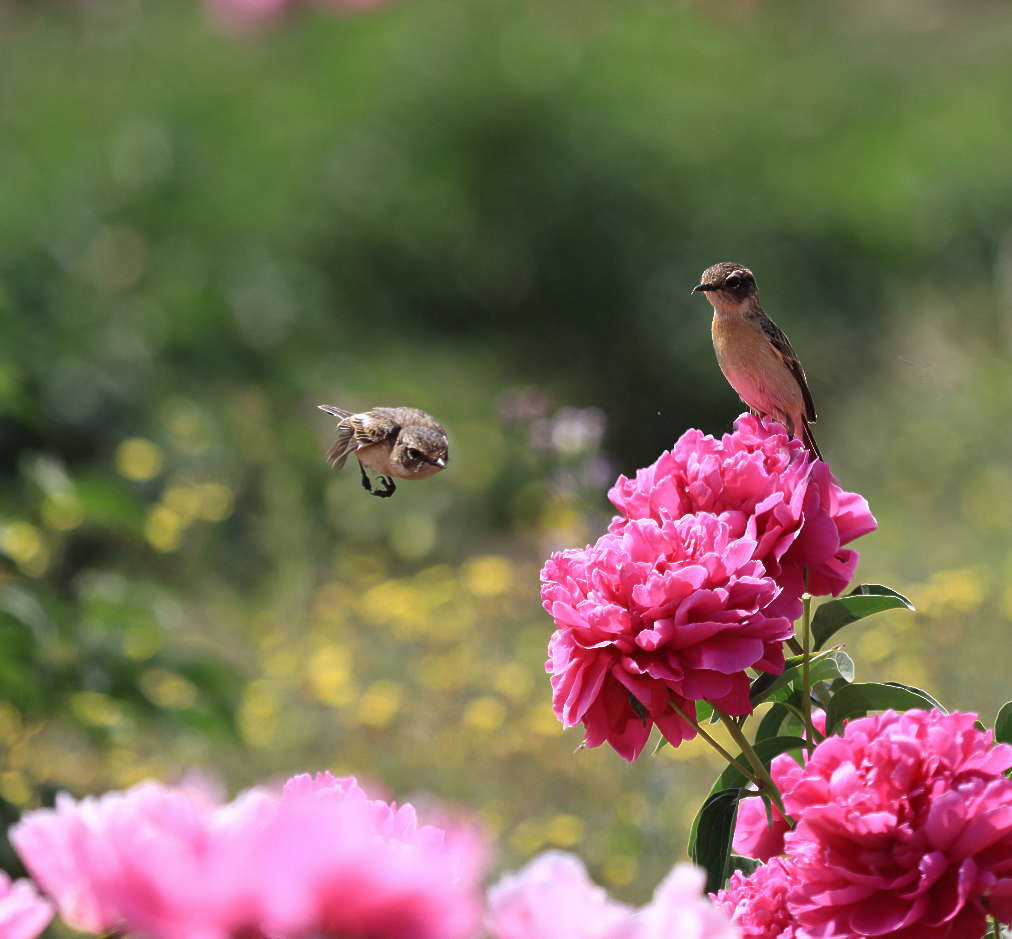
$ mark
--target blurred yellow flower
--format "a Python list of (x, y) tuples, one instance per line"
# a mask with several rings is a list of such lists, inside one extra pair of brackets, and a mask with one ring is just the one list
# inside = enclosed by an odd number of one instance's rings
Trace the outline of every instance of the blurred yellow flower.
[(255, 680), (248, 685), (240, 705), (238, 716), (239, 730), (244, 740), (251, 745), (257, 747), (267, 747), (271, 745), (279, 729), (280, 705), (277, 689), (271, 681)]
[(307, 666), (309, 684), (314, 697), (323, 703), (336, 707), (344, 707), (353, 700), (354, 690), (351, 680), (351, 656), (347, 648), (330, 644), (310, 654)]
[(489, 732), (499, 729), (503, 724), (507, 716), (507, 709), (500, 700), (484, 695), (471, 701), (464, 710), (463, 717), (464, 722), (473, 729), (483, 732)]
[(18, 520), (4, 524), (0, 530), (0, 547), (23, 571), (31, 576), (40, 576), (48, 566), (49, 554), (42, 537), (41, 533), (37, 527), (27, 522)]
[(604, 867), (604, 877), (611, 885), (624, 886), (630, 883), (636, 878), (639, 868), (636, 858), (626, 854), (616, 854), (608, 858)]
[(110, 728), (120, 725), (124, 722), (125, 718), (122, 708), (121, 702), (103, 693), (92, 691), (79, 691), (70, 696), (69, 702), (72, 711), (80, 720), (95, 727)]
[(142, 692), (156, 706), (167, 709), (184, 709), (192, 706), (197, 701), (198, 689), (190, 680), (177, 673), (162, 669), (148, 669), (141, 674), (139, 681)]
[(157, 550), (166, 553), (173, 551), (179, 546), (187, 523), (178, 513), (166, 506), (159, 504), (149, 509), (144, 526), (145, 537), (151, 546)]
[(549, 820), (547, 827), (547, 833), (548, 841), (561, 847), (573, 847), (583, 839), (584, 833), (584, 825), (583, 820), (572, 814), (558, 814)]
[(462, 578), (468, 590), (477, 597), (490, 597), (502, 595), (509, 590), (513, 582), (512, 567), (508, 559), (494, 554), (474, 558), (465, 563), (462, 568)]
[(26, 776), (22, 773), (17, 771), (7, 771), (0, 773), (0, 796), (8, 802), (19, 807), (23, 807), (31, 801), (34, 791), (33, 787)]
[(389, 724), (400, 710), (404, 695), (402, 685), (389, 680), (378, 680), (370, 685), (365, 691), (358, 705), (356, 716), (359, 722), (366, 725), (379, 727)]
[(153, 442), (145, 438), (134, 437), (126, 439), (119, 444), (115, 453), (115, 463), (118, 472), (126, 478), (135, 481), (147, 481), (158, 475), (164, 464), (164, 458), (161, 449)]
[(222, 522), (230, 517), (234, 508), (234, 497), (232, 491), (225, 485), (218, 483), (204, 483), (196, 486), (197, 504), (197, 516), (204, 521), (213, 522)]

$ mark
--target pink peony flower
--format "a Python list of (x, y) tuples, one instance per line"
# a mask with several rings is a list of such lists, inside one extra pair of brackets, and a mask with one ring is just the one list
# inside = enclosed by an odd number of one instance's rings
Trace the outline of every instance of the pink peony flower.
[(787, 902), (800, 927), (815, 939), (890, 935), (894, 939), (975, 939), (984, 933), (987, 911), (1006, 924), (1012, 921), (1012, 781), (1001, 774), (1012, 766), (1012, 746), (992, 744), (992, 734), (974, 728), (975, 715), (914, 710), (901, 714), (890, 712), (849, 722), (842, 737), (832, 736), (818, 745), (785, 798), (785, 808), (799, 823), (784, 839), (798, 875)]
[(636, 914), (637, 927), (629, 939), (670, 939), (675, 936), (681, 939), (738, 939), (742, 935), (732, 923), (724, 910), (710, 903), (702, 894), (705, 878), (703, 871), (689, 864), (680, 864), (673, 868), (658, 887), (651, 902)]
[(53, 916), (53, 906), (39, 896), (33, 884), (25, 879), (12, 882), (6, 872), (0, 870), (0, 938), (5, 939), (34, 939), (46, 928)]
[[(743, 799), (739, 804), (732, 846), (733, 850), (740, 855), (765, 861), (784, 852), (784, 837), (789, 830), (789, 826), (775, 806), (771, 806), (769, 821), (763, 800), (757, 796)], [(798, 763), (789, 754), (779, 754), (770, 764), (771, 777), (781, 793), (788, 792), (804, 773)], [(812, 712), (813, 725), (824, 735), (826, 715), (820, 708)]]
[(489, 890), (486, 923), (490, 939), (681, 939), (739, 939), (740, 933), (730, 924), (726, 914), (709, 903), (702, 893), (704, 873), (688, 864), (677, 865), (659, 885), (651, 902), (638, 910), (611, 900), (605, 891), (591, 881), (582, 862), (574, 855), (550, 850), (537, 857), (518, 873), (506, 876)]
[(638, 757), (655, 722), (673, 746), (695, 735), (694, 728), (674, 711), (672, 703), (694, 717), (696, 701), (705, 699), (731, 715), (750, 713), (748, 667), (776, 674), (784, 668), (782, 642), (793, 633), (788, 619), (767, 613), (779, 590), (753, 557), (758, 543), (750, 536), (733, 534), (729, 525), (713, 514), (702, 512), (694, 516), (627, 521), (618, 532), (603, 535), (594, 546), (553, 554), (542, 572), (542, 601), (558, 627), (550, 642), (546, 669), (552, 676), (554, 710), (566, 728), (583, 721), (589, 748), (608, 741), (627, 761)]
[(474, 834), (465, 828), (419, 826), (414, 807), (370, 800), (353, 778), (339, 779), (326, 773), (293, 777), (282, 791), (277, 813), (267, 829), (261, 854), (266, 930), (270, 935), (338, 937), (345, 939), (452, 939), (472, 935), (478, 921), (477, 886), (481, 871), (481, 852)]
[(82, 802), (61, 794), (54, 809), (31, 812), (11, 829), (11, 841), (37, 881), (53, 897), (65, 921), (89, 932), (123, 930), (152, 939), (252, 939), (319, 936), (346, 939), (455, 939), (468, 933), (477, 919), (475, 896), (479, 871), (477, 846), (471, 834), (418, 825), (413, 808), (370, 800), (353, 779), (337, 780), (325, 773), (315, 779), (295, 776), (280, 794), (253, 789), (226, 806), (218, 803), (205, 788), (193, 785), (170, 787), (151, 782)]
[(556, 851), (548, 851), (536, 857), (517, 873), (507, 875), (489, 890), (486, 926), (491, 939), (611, 939), (622, 929), (631, 929), (633, 912), (631, 908), (610, 899), (605, 890), (591, 881), (582, 862), (574, 855)]
[(283, 18), (292, 8), (298, 0), (203, 0), (207, 15), (215, 26), (226, 31), (236, 33), (251, 32), (276, 22)]
[(768, 863), (761, 865), (753, 874), (746, 876), (738, 870), (733, 874), (727, 887), (713, 895), (715, 905), (731, 918), (731, 922), (739, 929), (743, 939), (803, 939), (804, 934), (796, 929), (795, 922), (787, 907), (787, 897), (795, 882), (794, 872), (789, 861), (781, 858), (775, 858)]
[(744, 413), (735, 422), (734, 431), (718, 440), (695, 429), (686, 432), (649, 467), (638, 470), (634, 478), (620, 477), (608, 495), (621, 514), (612, 522), (611, 531), (620, 533), (631, 521), (677, 519), (688, 513), (714, 513), (729, 525), (733, 537), (749, 537), (757, 542), (754, 555), (783, 589), (774, 611), (795, 620), (801, 615), (805, 570), (808, 574), (808, 592), (814, 595), (839, 594), (850, 581), (859, 558), (855, 551), (841, 547), (877, 527), (864, 497), (842, 490), (826, 463), (814, 459), (800, 441), (789, 438), (780, 424)]
[[(172, 788), (147, 781), (126, 791), (78, 801), (65, 794), (58, 795), (54, 809), (30, 812), (11, 829), (10, 840), (38, 883), (54, 898), (62, 918), (75, 928), (98, 933), (115, 930), (124, 924), (152, 939), (223, 939), (253, 924), (256, 894), (249, 878), (251, 822), (270, 797), (265, 793), (250, 792), (232, 806), (220, 806), (206, 787), (193, 783)], [(246, 825), (238, 824), (242, 806), (247, 808)]]

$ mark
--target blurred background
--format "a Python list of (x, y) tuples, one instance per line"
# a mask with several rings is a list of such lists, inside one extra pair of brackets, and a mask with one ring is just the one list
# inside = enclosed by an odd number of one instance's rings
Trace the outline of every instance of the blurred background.
[[(844, 487), (865, 493), (882, 527), (861, 542), (860, 578), (909, 593), (919, 612), (879, 616), (844, 635), (863, 679), (912, 682), (990, 722), (1007, 695), (1012, 621), (1012, 317), (1012, 9), (986, 0), (823, 4), (731, 0), (601, 3), (411, 0), (355, 10), (321, 2), (0, 2), (0, 813), (7, 821), (65, 789), (79, 795), (204, 769), (235, 789), (308, 768), (358, 774), (400, 799), (437, 800), (478, 814), (497, 842), (497, 866), (515, 866), (548, 845), (576, 850), (619, 897), (641, 902), (675, 858), (716, 767), (699, 742), (627, 765), (608, 749), (576, 752), (580, 731), (561, 732), (542, 665), (552, 624), (538, 603), (538, 571), (549, 550), (587, 543), (606, 527), (610, 481), (650, 462), (689, 426), (722, 433), (741, 409), (712, 360), (707, 303), (688, 294), (704, 266), (729, 258), (754, 267), (768, 308), (802, 356), (819, 409), (818, 440)], [(404, 403), (430, 410), (449, 427), (452, 461), (446, 473), (380, 501), (363, 493), (355, 466), (331, 474), (324, 461), (334, 422), (314, 408), (320, 401), (352, 408)]]

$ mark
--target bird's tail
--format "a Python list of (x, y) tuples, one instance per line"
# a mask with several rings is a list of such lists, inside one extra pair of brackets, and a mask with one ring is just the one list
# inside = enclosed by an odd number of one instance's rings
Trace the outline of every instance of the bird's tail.
[(328, 405), (318, 405), (319, 409), (338, 418), (339, 422), (337, 428), (337, 439), (327, 453), (328, 460), (332, 468), (339, 469), (343, 466), (349, 454), (354, 448), (354, 428), (344, 420), (351, 415), (351, 411)]
[(814, 454), (817, 459), (822, 460), (823, 457), (809, 425), (807, 421), (802, 418), (801, 421), (803, 432), (802, 439), (806, 447)]

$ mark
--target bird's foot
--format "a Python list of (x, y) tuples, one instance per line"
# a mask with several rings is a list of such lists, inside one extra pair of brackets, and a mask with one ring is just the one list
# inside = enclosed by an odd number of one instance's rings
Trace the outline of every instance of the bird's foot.
[(392, 478), (385, 476), (380, 476), (376, 479), (384, 484), (384, 489), (380, 490), (374, 490), (370, 493), (376, 497), (385, 498), (392, 496), (396, 490), (396, 486)]
[(363, 466), (360, 462), (361, 480), (363, 488), (368, 492), (375, 494), (373, 491), (371, 482)]

